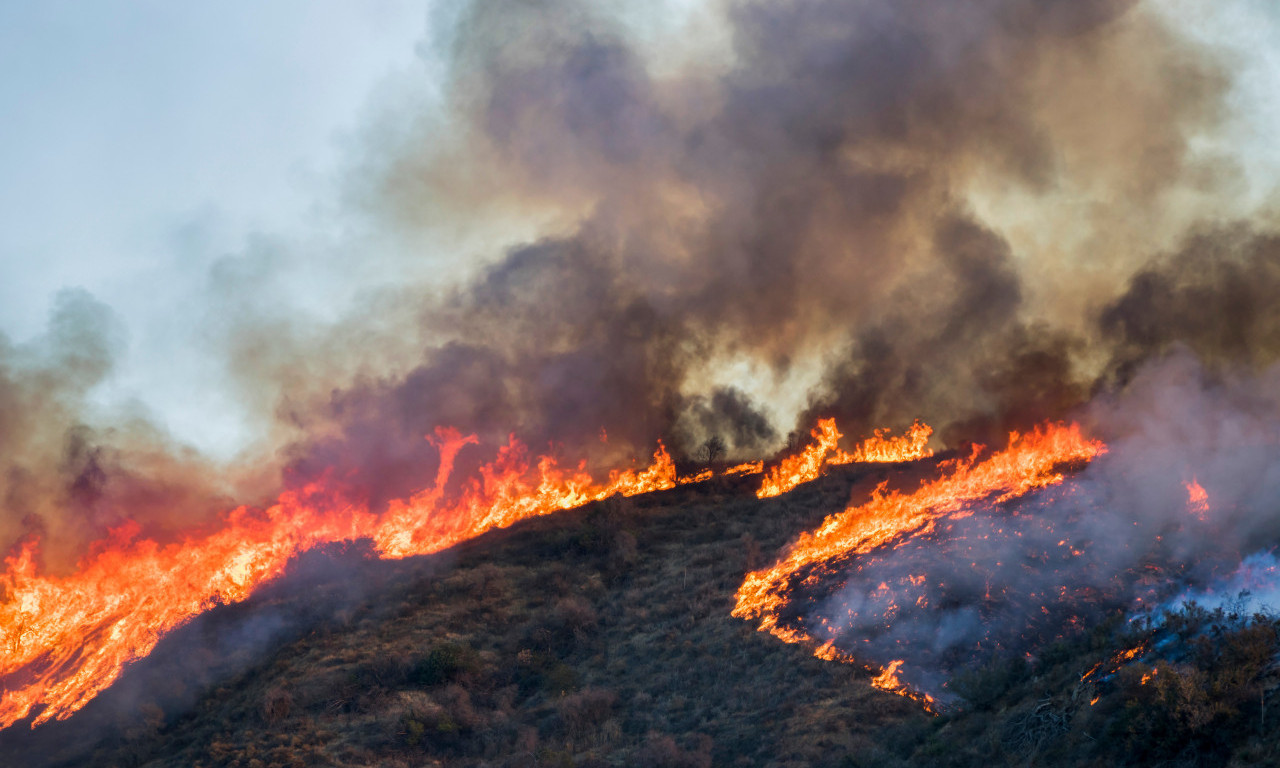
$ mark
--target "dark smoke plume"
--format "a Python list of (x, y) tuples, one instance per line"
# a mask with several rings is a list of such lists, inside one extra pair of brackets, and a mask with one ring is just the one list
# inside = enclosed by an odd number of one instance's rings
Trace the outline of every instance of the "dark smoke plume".
[[(584, 3), (465, 4), (454, 28), (448, 102), (457, 133), (399, 143), (367, 204), (386, 225), (409, 232), (441, 217), (522, 205), (560, 211), (563, 223), (541, 241), (512, 248), (440, 298), (419, 305), (422, 362), (400, 376), (368, 378), (329, 397), (318, 407), (330, 436), (298, 444), (292, 470), (303, 478), (336, 465), (355, 493), (380, 498), (404, 494), (425, 477), (423, 435), (444, 422), (498, 443), (512, 432), (533, 445), (606, 462), (644, 454), (661, 437), (687, 457), (712, 433), (724, 433), (737, 456), (759, 455), (779, 447), (779, 436), (833, 414), (851, 434), (925, 418), (947, 442), (990, 438), (1065, 412), (1091, 395), (1101, 358), (1107, 371), (1167, 348), (1167, 339), (1134, 338), (1112, 318), (1134, 301), (1099, 294), (1091, 300), (1119, 302), (1097, 328), (1087, 316), (1060, 317), (1028, 302), (1046, 291), (1093, 293), (1094, 287), (1027, 285), (1025, 258), (968, 203), (973, 187), (995, 180), (1039, 199), (1088, 177), (1141, 214), (1189, 173), (1189, 136), (1219, 124), (1228, 74), (1212, 53), (1179, 38), (1157, 16), (1132, 2), (804, 2), (730, 3), (731, 65), (665, 69), (630, 38), (627, 26)], [(773, 382), (799, 379), (812, 388), (800, 413), (772, 414), (760, 393)], [(1093, 97), (1112, 108), (1066, 124), (1060, 116), (1107, 79), (1122, 83)], [(764, 380), (717, 381), (717, 371), (744, 359)], [(1074, 225), (1102, 236), (1105, 223), (1088, 215)], [(1124, 256), (1132, 271), (1157, 248)]]
[[(671, 32), (656, 46), (631, 17), (576, 0), (505, 3), (477, 0), (441, 8), (438, 35), (422, 44), (448, 60), (437, 114), (395, 104), (372, 132), (350, 183), (353, 221), (410, 250), (452, 232), (524, 232), (447, 275), (387, 258), (386, 288), (366, 295), (360, 311), (331, 327), (296, 318), (279, 302), (272, 240), (257, 243), (210, 274), (210, 336), (223, 344), (240, 392), (262, 418), (278, 458), (263, 462), (261, 447), (234, 471), (182, 451), (142, 418), (123, 427), (86, 418), (89, 392), (109, 374), (110, 347), (88, 335), (74, 342), (93, 354), (65, 352), (70, 314), (51, 330), (54, 363), (6, 362), (0, 408), (5, 466), (3, 534), (9, 541), (32, 531), (69, 539), (68, 552), (127, 517), (148, 526), (192, 525), (274, 472), (295, 484), (318, 477), (375, 506), (428, 485), (438, 457), (423, 437), (442, 424), (478, 434), (483, 444), (459, 455), (459, 477), (512, 434), (539, 451), (605, 468), (644, 458), (661, 438), (682, 458), (716, 435), (725, 440), (732, 460), (767, 455), (819, 416), (836, 415), (846, 435), (923, 419), (951, 446), (1068, 413), (1097, 393), (1124, 386), (1144, 361), (1182, 342), (1206, 360), (1264, 362), (1275, 345), (1268, 294), (1270, 234), (1185, 215), (1171, 189), (1223, 198), (1214, 212), (1230, 209), (1234, 168), (1208, 169), (1192, 139), (1214, 133), (1228, 119), (1229, 59), (1181, 35), (1158, 11), (1133, 0), (900, 0), (727, 2), (704, 9), (727, 34), (724, 47)], [(1035, 246), (1017, 222), (1029, 210), (1054, 247)]]

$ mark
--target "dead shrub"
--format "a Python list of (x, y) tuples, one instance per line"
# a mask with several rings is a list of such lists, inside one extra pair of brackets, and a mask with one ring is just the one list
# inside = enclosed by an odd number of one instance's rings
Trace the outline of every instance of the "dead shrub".
[(281, 686), (274, 686), (266, 691), (262, 702), (261, 711), (264, 720), (269, 724), (275, 724), (290, 716), (293, 704), (293, 698), (290, 692)]
[(710, 737), (703, 735), (697, 736), (697, 742), (692, 749), (682, 749), (672, 736), (651, 730), (647, 735), (644, 743), (635, 753), (634, 760), (636, 764), (661, 768), (711, 768), (712, 762), (711, 752), (713, 743)]
[(617, 700), (616, 694), (606, 689), (589, 688), (564, 696), (558, 703), (559, 715), (571, 737), (578, 738), (596, 729), (609, 719)]
[(593, 630), (597, 625), (598, 620), (596, 612), (593, 606), (583, 598), (578, 596), (568, 596), (557, 602), (552, 611), (552, 622), (554, 627), (562, 636), (567, 635), (579, 637)]

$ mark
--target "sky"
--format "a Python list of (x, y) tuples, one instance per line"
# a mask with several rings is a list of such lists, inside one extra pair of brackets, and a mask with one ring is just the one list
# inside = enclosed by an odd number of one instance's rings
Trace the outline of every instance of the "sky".
[[(180, 440), (214, 455), (229, 457), (254, 438), (254, 427), (228, 387), (220, 358), (205, 350), (211, 319), (203, 299), (218, 272), (269, 252), (290, 286), (283, 301), (322, 319), (339, 317), (361, 287), (377, 284), (380, 242), (369, 236), (349, 206), (350, 179), (371, 136), (399, 114), (396, 105), (429, 103), (444, 67), (429, 44), (431, 26), (448, 12), (444, 4), (393, 0), (359, 3), (313, 0), (198, 4), (135, 0), (83, 3), (13, 0), (0, 5), (0, 334), (19, 346), (40, 336), (60, 290), (81, 289), (112, 308), (122, 348), (115, 374), (96, 395), (105, 409), (127, 403), (144, 410)], [(1280, 164), (1280, 146), (1270, 138), (1280, 119), (1280, 12), (1267, 0), (1164, 0), (1158, 7), (1191, 35), (1232, 50), (1242, 73), (1232, 96), (1240, 119), (1218, 141), (1244, 159), (1260, 200), (1269, 192)], [(663, 33), (687, 24), (698, 2), (667, 2), (663, 14), (646, 17), (659, 62), (679, 60), (662, 47)], [(449, 262), (449, 254), (427, 254), (422, 269)]]
[(331, 236), (339, 225), (330, 215), (342, 167), (380, 88), (426, 69), (414, 46), (424, 35), (429, 11), (423, 2), (384, 0), (359, 4), (306, 0), (197, 4), (136, 1), (83, 3), (20, 1), (0, 4), (0, 134), (0, 332), (18, 344), (40, 335), (58, 291), (81, 287), (113, 309), (122, 327), (126, 350), (104, 400), (136, 397), (182, 438), (215, 452), (231, 453), (246, 436), (230, 399), (219, 389), (217, 360), (201, 352), (197, 318), (187, 312), (216, 262), (262, 238), (312, 239)]

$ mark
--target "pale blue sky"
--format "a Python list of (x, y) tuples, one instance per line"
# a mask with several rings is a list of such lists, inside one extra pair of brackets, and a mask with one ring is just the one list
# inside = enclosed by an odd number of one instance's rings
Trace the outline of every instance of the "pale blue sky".
[[(0, 7), (0, 332), (19, 344), (41, 332), (57, 290), (80, 286), (115, 309), (129, 335), (116, 389), (140, 397), (179, 434), (210, 447), (230, 447), (241, 437), (232, 406), (217, 387), (217, 360), (204, 360), (191, 333), (199, 318), (184, 316), (184, 305), (199, 291), (213, 260), (244, 249), (252, 237), (305, 238), (324, 231), (342, 167), (379, 88), (408, 72), (425, 72), (414, 46), (424, 35), (428, 12), (426, 0), (381, 0), (357, 3), (310, 0), (179, 3), (143, 0), (84, 2), (11, 0)], [(209, 419), (210, 410), (220, 408), (226, 417)]]
[[(374, 85), (396, 70), (410, 66), (426, 18), (425, 3), (391, 0), (369, 3), (318, 2), (310, 0), (200, 4), (160, 2), (41, 2), (17, 0), (0, 5), (0, 104), (4, 114), (0, 158), (0, 256), (4, 266), (0, 290), (0, 328), (18, 339), (38, 331), (51, 294), (62, 286), (81, 284), (113, 305), (113, 298), (139, 299), (136, 281), (162, 278), (154, 270), (173, 259), (171, 240), (177, 232), (198, 223), (234, 243), (255, 228), (274, 232), (295, 229), (330, 184), (342, 137), (355, 129)], [(176, 278), (198, 273), (200, 265), (170, 263)]]

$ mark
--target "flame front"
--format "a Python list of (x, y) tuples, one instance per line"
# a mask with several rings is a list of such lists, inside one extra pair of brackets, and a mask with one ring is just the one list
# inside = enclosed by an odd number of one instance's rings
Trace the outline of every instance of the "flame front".
[(833, 418), (819, 420), (818, 425), (811, 432), (813, 442), (799, 453), (785, 459), (766, 476), (757, 494), (758, 498), (770, 498), (786, 493), (801, 484), (816, 479), (826, 466), (863, 462), (892, 462), (909, 461), (932, 456), (932, 451), (926, 447), (933, 428), (916, 421), (902, 437), (888, 437), (889, 429), (876, 429), (873, 437), (865, 439), (853, 452), (842, 451), (837, 445), (841, 437)]
[[(441, 458), (433, 485), (406, 499), (395, 500), (380, 514), (338, 499), (319, 482), (285, 493), (266, 509), (238, 508), (229, 512), (216, 532), (165, 545), (138, 537), (137, 526), (125, 526), (94, 547), (73, 574), (64, 577), (42, 574), (37, 567), (37, 543), (29, 540), (7, 562), (0, 579), (0, 645), (6, 652), (0, 663), (0, 729), (35, 714), (31, 725), (68, 717), (111, 685), (129, 662), (146, 656), (165, 634), (212, 607), (245, 600), (259, 585), (282, 574), (293, 556), (328, 543), (368, 539), (382, 558), (401, 558), (441, 551), (492, 529), (616, 495), (631, 496), (703, 481), (715, 474), (709, 469), (678, 479), (672, 458), (660, 443), (647, 470), (613, 471), (606, 482), (597, 482), (582, 468), (563, 470), (551, 456), (533, 457), (514, 437), (456, 493), (445, 494), (458, 452), (479, 440), (445, 427), (428, 437)], [(882, 429), (851, 453), (840, 451), (833, 419), (819, 424), (820, 454), (812, 467), (800, 467), (812, 450), (782, 462), (788, 478), (799, 468), (815, 477), (825, 463), (896, 460), (920, 453), (932, 430), (916, 423), (904, 438), (886, 438)], [(743, 476), (763, 472), (762, 461), (726, 468), (723, 476)]]
[(1209, 511), (1209, 498), (1206, 490), (1199, 483), (1194, 477), (1192, 481), (1186, 484), (1186, 488), (1188, 492), (1188, 509), (1200, 519), (1205, 520)]
[(531, 462), (525, 447), (513, 438), (454, 499), (445, 500), (444, 489), (458, 451), (477, 440), (443, 428), (431, 439), (442, 455), (434, 486), (406, 500), (393, 502), (383, 515), (330, 499), (318, 484), (284, 494), (267, 510), (233, 509), (218, 532), (162, 547), (151, 540), (135, 540), (136, 528), (121, 529), (90, 553), (73, 575), (62, 577), (39, 574), (35, 565), (36, 544), (29, 542), (6, 561), (6, 571), (0, 575), (0, 646), (6, 650), (0, 666), (0, 729), (24, 718), (44, 704), (31, 725), (68, 717), (116, 680), (126, 664), (149, 653), (166, 633), (215, 605), (242, 601), (260, 584), (281, 574), (292, 556), (330, 542), (371, 539), (380, 556), (398, 558), (440, 551), (488, 530), (615, 495), (627, 496), (675, 487), (675, 464), (660, 444), (647, 470), (613, 472), (606, 483), (596, 484), (586, 472), (561, 470), (550, 456)]
[[(1085, 438), (1077, 425), (1050, 425), (1026, 435), (1011, 434), (1008, 448), (979, 462), (980, 447), (967, 459), (946, 462), (947, 475), (924, 483), (913, 493), (886, 492), (882, 485), (866, 503), (827, 517), (815, 531), (803, 533), (773, 567), (748, 573), (736, 596), (735, 616), (758, 620), (760, 631), (768, 631), (786, 642), (816, 643), (805, 631), (779, 624), (781, 612), (788, 603), (796, 577), (812, 577), (811, 569), (870, 552), (905, 536), (928, 535), (942, 516), (958, 518), (971, 514), (965, 505), (989, 499), (999, 503), (1062, 481), (1061, 465), (1088, 461), (1107, 450), (1101, 442)], [(814, 432), (820, 444), (832, 444), (834, 424)], [(893, 664), (881, 675), (886, 686), (895, 678), (900, 664)], [(815, 651), (819, 656), (831, 657), (832, 644), (830, 640)]]
[(897, 671), (904, 664), (904, 660), (893, 660), (881, 673), (873, 677), (871, 681), (872, 686), (886, 691), (893, 692), (901, 691), (903, 687), (897, 676)]

